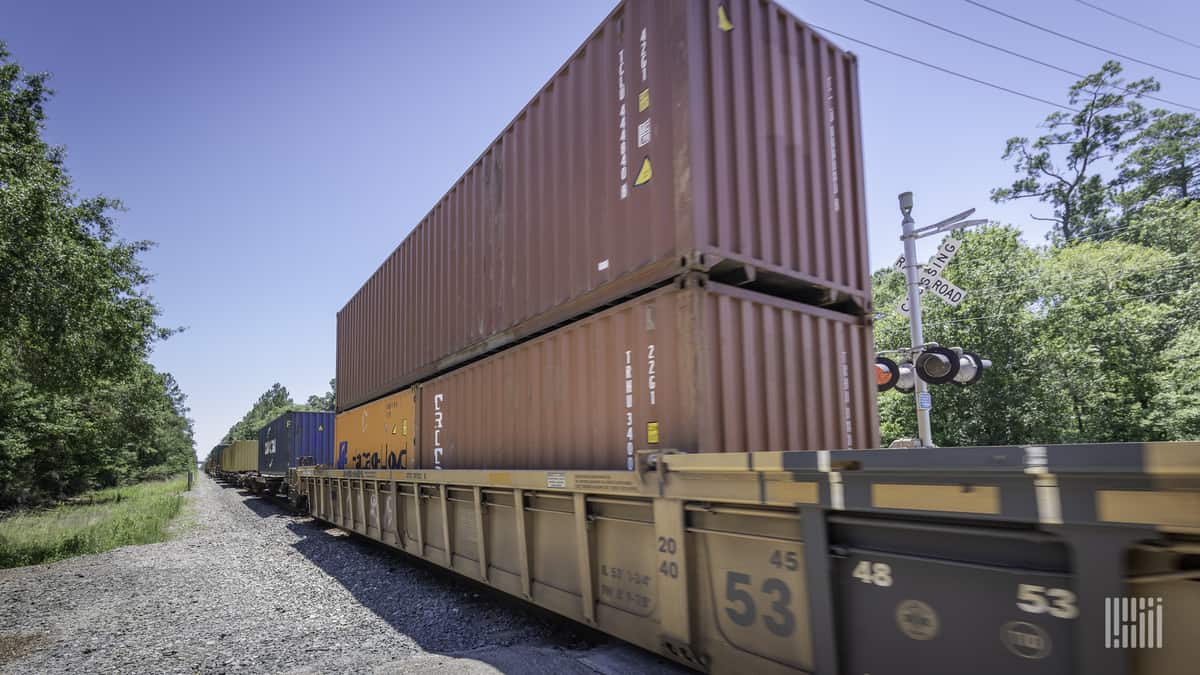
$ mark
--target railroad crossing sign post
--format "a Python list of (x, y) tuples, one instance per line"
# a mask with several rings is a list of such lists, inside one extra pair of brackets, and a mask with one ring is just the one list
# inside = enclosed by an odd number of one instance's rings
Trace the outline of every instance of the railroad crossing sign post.
[[(924, 346), (920, 300), (922, 291), (928, 287), (937, 297), (953, 305), (957, 305), (966, 293), (940, 277), (944, 267), (958, 250), (958, 242), (948, 238), (944, 241), (928, 266), (922, 272), (916, 260), (916, 241), (921, 238), (985, 223), (986, 219), (966, 220), (976, 209), (969, 209), (931, 225), (917, 228), (911, 214), (913, 207), (913, 194), (905, 191), (898, 196), (901, 213), (903, 214), (901, 239), (904, 247), (903, 268), (906, 277), (907, 293), (906, 303), (901, 303), (901, 311), (909, 316), (912, 347), (916, 351)], [(915, 384), (917, 421), (919, 442), (921, 447), (933, 447), (931, 432), (930, 411), (932, 407), (932, 399), (927, 383), (918, 377)]]
[[(926, 265), (920, 268), (920, 293), (924, 294), (926, 290), (932, 291), (937, 298), (953, 306), (957, 306), (966, 297), (966, 292), (941, 276), (945, 268), (961, 248), (961, 241), (947, 236), (940, 244), (938, 249)], [(907, 294), (897, 305), (897, 311), (906, 317), (910, 314)], [(898, 270), (904, 272), (906, 256), (901, 255), (893, 267)]]

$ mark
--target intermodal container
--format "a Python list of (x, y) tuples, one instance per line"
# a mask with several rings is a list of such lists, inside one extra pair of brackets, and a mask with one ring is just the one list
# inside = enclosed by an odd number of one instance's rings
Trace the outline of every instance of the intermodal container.
[(710, 282), (703, 286), (663, 288), (456, 370), (420, 385), (420, 468), (471, 469), (631, 469), (637, 451), (736, 452), (873, 448), (879, 445), (875, 385), (870, 371), (874, 356), (869, 320)]
[(258, 442), (254, 440), (235, 440), (223, 451), (222, 469), (227, 472), (250, 472), (258, 470)]
[(332, 466), (334, 442), (334, 414), (330, 412), (304, 411), (290, 411), (281, 415), (260, 429), (258, 436), (258, 471), (264, 475), (284, 476), (289, 467), (296, 467), (302, 464)]
[(416, 453), (416, 389), (410, 388), (336, 415), (336, 428), (337, 452), (334, 468), (343, 469), (405, 469), (413, 467)]
[(219, 468), (222, 463), (224, 450), (227, 448), (227, 444), (217, 444), (210, 452), (208, 457), (209, 459), (210, 466)]
[(664, 282), (689, 269), (707, 272), (716, 280), (749, 282), (776, 295), (859, 314), (869, 311), (869, 282), (856, 59), (774, 4), (761, 0), (626, 0), (618, 6), (460, 178), (337, 314), (338, 411), (364, 403)]

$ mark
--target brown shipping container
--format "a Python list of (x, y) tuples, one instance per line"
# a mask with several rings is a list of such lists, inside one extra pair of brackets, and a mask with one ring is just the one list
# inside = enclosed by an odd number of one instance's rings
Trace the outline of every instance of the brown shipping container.
[(419, 416), (420, 468), (471, 469), (631, 469), (636, 449), (673, 449), (689, 452), (734, 452), (860, 448), (877, 447), (876, 388), (870, 372), (873, 359), (872, 333), (865, 319), (708, 282), (704, 288), (663, 288), (421, 384)]
[(433, 208), (338, 314), (338, 410), (346, 410), (672, 278), (684, 267), (710, 272), (716, 280), (753, 279), (755, 289), (862, 314), (870, 302), (855, 56), (841, 50), (776, 5), (760, 0), (627, 0), (621, 3)]

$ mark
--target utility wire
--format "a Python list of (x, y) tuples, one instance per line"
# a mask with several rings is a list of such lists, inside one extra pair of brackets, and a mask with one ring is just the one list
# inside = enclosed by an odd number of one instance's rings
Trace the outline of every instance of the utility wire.
[[(966, 34), (958, 32), (935, 23), (912, 15), (883, 4), (874, 0), (864, 0), (866, 3), (892, 13), (960, 38), (1056, 71), (1082, 79), (1088, 76), (1087, 75), (1054, 65), (992, 43), (987, 42)], [(1200, 108), (1176, 102), (1146, 94), (1141, 94), (1145, 98), (1194, 111), (1200, 112)], [(1132, 89), (1117, 85), (1110, 85), (1127, 93), (1136, 93)]]
[(809, 27), (865, 46), (914, 63), (963, 79), (998, 90), (1041, 103), (1076, 113), (1081, 111), (1058, 103), (967, 75), (867, 42), (811, 23), (806, 22)]
[(967, 3), (998, 15), (1041, 31), (1108, 54), (1169, 73), (1195, 80), (1200, 81), (1200, 77), (1146, 61), (1111, 50), (1053, 30), (1040, 25), (1012, 15), (983, 4), (975, 0), (963, 0)]
[(1181, 43), (1196, 48), (1200, 49), (1200, 44), (1195, 43), (1174, 35), (1165, 32), (1130, 18), (1121, 15), (1084, 0), (1074, 0), (1078, 3), (1110, 16)]

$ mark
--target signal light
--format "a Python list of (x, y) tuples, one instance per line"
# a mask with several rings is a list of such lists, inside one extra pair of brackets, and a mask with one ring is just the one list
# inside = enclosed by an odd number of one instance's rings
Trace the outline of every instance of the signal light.
[(952, 381), (960, 369), (960, 360), (959, 355), (949, 349), (938, 346), (928, 346), (916, 358), (914, 366), (918, 377), (929, 384), (942, 384)]
[(916, 385), (916, 374), (914, 366), (911, 362), (906, 361), (898, 364), (899, 374), (894, 387), (896, 391), (906, 394), (914, 393)]
[(978, 355), (972, 352), (965, 350), (960, 351), (958, 372), (952, 380), (954, 384), (965, 387), (975, 383), (981, 378), (983, 370), (990, 367), (992, 363), (990, 360), (982, 358)]
[(877, 353), (874, 365), (878, 392), (884, 392), (893, 389), (901, 393), (914, 393), (918, 382), (924, 382), (932, 385), (950, 383), (963, 387), (973, 385), (981, 379), (983, 370), (991, 367), (993, 362), (975, 353), (958, 347), (948, 348), (932, 343), (923, 347), (911, 350), (897, 350), (905, 360), (898, 362)]
[(887, 391), (895, 387), (900, 375), (899, 367), (896, 362), (886, 357), (880, 356), (876, 356), (875, 365), (876, 382), (879, 392)]

